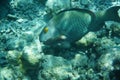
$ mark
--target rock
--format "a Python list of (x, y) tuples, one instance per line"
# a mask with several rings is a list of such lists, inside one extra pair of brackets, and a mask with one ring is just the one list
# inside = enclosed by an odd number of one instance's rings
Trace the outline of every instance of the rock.
[(86, 66), (88, 63), (88, 57), (86, 55), (82, 54), (76, 54), (74, 59), (71, 61), (73, 66), (75, 67), (79, 67), (78, 68)]
[(120, 36), (120, 23), (112, 21), (107, 21), (106, 23), (105, 21), (106, 27), (107, 29), (113, 32), (112, 34), (116, 33), (115, 34), (119, 36)]
[(22, 50), (24, 47), (26, 43), (25, 44), (25, 40), (18, 38), (9, 38), (8, 40), (7, 38), (6, 45), (6, 50), (13, 50), (17, 49)]
[(39, 64), (42, 62), (43, 58), (42, 60), (43, 54), (41, 51), (41, 47), (40, 44), (38, 40), (36, 40), (30, 44), (28, 44), (25, 46), (24, 47), (23, 52), (21, 58), (22, 67), (25, 72), (27, 75), (28, 76), (32, 79), (30, 80), (35, 80), (33, 79), (37, 80), (38, 73), (39, 69)]
[(110, 48), (116, 46), (115, 42), (110, 39), (106, 37), (104, 37), (102, 38), (97, 40), (94, 45), (95, 46), (95, 50), (99, 53), (97, 54), (101, 54), (102, 53), (103, 55), (105, 51)]
[(81, 45), (82, 46), (89, 46), (94, 43), (95, 43), (95, 42), (97, 39), (97, 37), (95, 33), (94, 32), (90, 32), (88, 33), (75, 43), (79, 46)]
[(30, 43), (33, 42), (34, 38), (35, 37), (33, 32), (31, 31), (26, 31), (25, 33), (24, 31), (21, 37), (22, 39), (26, 40), (26, 43)]
[(84, 5), (88, 5), (89, 1), (87, 0), (80, 0), (80, 3)]
[(57, 80), (55, 79), (59, 80), (63, 80), (70, 79), (75, 80), (79, 78), (79, 77), (78, 73), (77, 73), (72, 70), (72, 65), (71, 67), (70, 62), (60, 57), (55, 57), (50, 55), (46, 55), (45, 57), (44, 55), (44, 60), (45, 60), (41, 65), (42, 69), (43, 67), (42, 72), (40, 70), (39, 75), (39, 80), (43, 79), (48, 80), (54, 79)]
[(41, 50), (41, 48), (39, 47), (41, 47), (39, 42), (37, 39), (36, 42), (31, 43), (33, 44), (27, 45), (25, 46), (23, 50), (22, 57), (21, 56), (22, 60), (22, 62), (25, 64), (23, 64), (26, 68), (30, 69), (28, 68), (36, 68), (33, 66), (37, 66), (39, 63), (42, 57)]
[(7, 65), (8, 63), (7, 56), (6, 58), (7, 54), (7, 53), (0, 51), (0, 67), (3, 67)]
[(119, 55), (120, 51), (120, 46), (115, 46), (117, 47), (114, 47), (107, 49), (105, 53), (99, 58), (98, 63), (99, 68), (103, 70), (110, 71), (116, 70), (120, 70), (120, 64), (119, 66), (120, 60), (120, 53)]
[(13, 65), (20, 65), (21, 64), (21, 60), (22, 52), (15, 50), (10, 50), (9, 52), (8, 50), (7, 56), (8, 62)]
[(14, 80), (15, 74), (14, 76), (14, 71), (13, 70), (8, 68), (9, 67), (6, 67), (0, 70), (0, 80)]
[(113, 37), (114, 42), (119, 45), (120, 45), (120, 38), (118, 37)]
[(70, 0), (47, 0), (46, 5), (46, 6), (54, 12), (57, 12), (61, 10), (70, 8)]
[(47, 0), (38, 0), (38, 2), (42, 4), (44, 7)]
[(14, 0), (13, 2), (13, 0), (9, 3), (11, 3), (11, 6), (15, 8), (16, 7), (25, 5), (30, 4), (34, 3), (33, 2), (33, 0), (26, 1), (18, 0)]

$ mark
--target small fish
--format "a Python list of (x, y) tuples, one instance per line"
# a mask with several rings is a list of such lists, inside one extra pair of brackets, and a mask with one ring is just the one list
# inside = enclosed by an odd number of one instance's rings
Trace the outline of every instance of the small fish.
[(69, 47), (71, 43), (73, 43), (78, 40), (88, 32), (88, 29), (87, 29), (89, 25), (90, 25), (94, 18), (93, 19), (94, 15), (91, 11), (84, 9), (71, 9), (69, 10), (64, 10), (60, 12), (51, 19), (46, 26), (42, 31), (39, 36), (39, 40), (45, 44), (48, 45), (62, 46), (62, 48), (64, 44), (65, 47)]

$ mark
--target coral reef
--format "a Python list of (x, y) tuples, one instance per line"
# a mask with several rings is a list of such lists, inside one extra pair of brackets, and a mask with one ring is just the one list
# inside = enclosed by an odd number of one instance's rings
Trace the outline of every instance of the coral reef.
[[(65, 9), (67, 10), (73, 8), (86, 9), (91, 11), (94, 12), (104, 11), (109, 8), (115, 6), (119, 6), (120, 2), (119, 0), (1, 0), (0, 6), (0, 10), (1, 14), (0, 15), (0, 80), (120, 80), (120, 53), (120, 23), (119, 21), (109, 20), (105, 21), (100, 27), (102, 27), (96, 31), (91, 31), (87, 33), (84, 35), (70, 47), (66, 49), (60, 48), (62, 49), (56, 48), (54, 48), (46, 45), (40, 41), (39, 40), (39, 35), (47, 25), (49, 20), (58, 13)], [(119, 11), (117, 8), (117, 14), (116, 14), (119, 19), (120, 16), (120, 8)], [(65, 46), (69, 46), (68, 45), (64, 43), (61, 47)], [(65, 39), (65, 36), (61, 36), (62, 39)], [(73, 38), (75, 35), (71, 34)], [(66, 26), (68, 29), (69, 30), (69, 26)], [(96, 25), (95, 22), (94, 25)]]

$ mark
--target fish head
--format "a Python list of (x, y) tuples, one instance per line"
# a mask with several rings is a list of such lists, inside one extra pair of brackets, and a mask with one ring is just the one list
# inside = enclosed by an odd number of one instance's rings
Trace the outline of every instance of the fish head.
[(42, 31), (39, 36), (40, 43), (41, 42), (46, 42), (46, 41), (54, 39), (55, 35), (56, 32), (54, 27), (44, 27)]
[(39, 38), (40, 42), (41, 42), (47, 46), (55, 47), (64, 48), (69, 48), (71, 46), (69, 42), (68, 40), (67, 42), (67, 37), (64, 35), (59, 33), (59, 31), (58, 31), (53, 27), (44, 27), (42, 31), (39, 36)]

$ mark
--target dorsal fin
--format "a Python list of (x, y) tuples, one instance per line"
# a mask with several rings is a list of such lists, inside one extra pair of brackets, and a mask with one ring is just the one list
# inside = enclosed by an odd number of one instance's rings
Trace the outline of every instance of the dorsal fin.
[(85, 9), (73, 8), (69, 9), (65, 9), (57, 13), (56, 15), (58, 15), (64, 12), (69, 11), (76, 11), (80, 12), (87, 13), (91, 15), (93, 21), (95, 19), (95, 15), (92, 11)]

